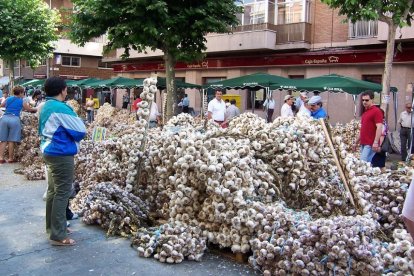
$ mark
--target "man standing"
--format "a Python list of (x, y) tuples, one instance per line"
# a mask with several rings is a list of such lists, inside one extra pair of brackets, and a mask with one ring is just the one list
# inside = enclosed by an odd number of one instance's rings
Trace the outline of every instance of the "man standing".
[(128, 92), (124, 92), (126, 93), (123, 95), (123, 103), (122, 107), (123, 109), (127, 109), (129, 102), (130, 98), (129, 100), (129, 96)]
[(183, 99), (182, 100), (182, 109), (183, 113), (189, 113), (189, 106), (190, 102), (187, 94), (185, 94)]
[(226, 105), (222, 99), (222, 92), (220, 91), (216, 91), (215, 94), (215, 98), (209, 102), (208, 107), (208, 119), (212, 119), (213, 120), (220, 125), (224, 122), (226, 109)]
[(263, 104), (263, 107), (265, 111), (267, 107), (267, 122), (270, 123), (272, 122), (272, 118), (274, 111), (275, 106), (275, 102), (271, 97), (270, 95), (269, 95)]
[(281, 117), (283, 118), (292, 117), (294, 116), (292, 108), (293, 102), (294, 97), (291, 95), (286, 95), (284, 98), (284, 103), (281, 109)]
[(402, 112), (398, 120), (398, 124), (401, 126), (400, 131), (401, 147), (402, 161), (406, 161), (407, 157), (407, 147), (411, 149), (411, 135), (410, 131), (412, 126), (412, 108), (411, 103), (406, 103), (405, 106), (405, 111)]
[(372, 162), (371, 161), (376, 152), (380, 152), (381, 148), (379, 143), (382, 132), (383, 126), (383, 116), (381, 110), (373, 104), (374, 94), (372, 91), (367, 91), (361, 94), (362, 102), (365, 110), (361, 117), (361, 121), (360, 138), (355, 142), (354, 150), (359, 141), (361, 154), (361, 160), (368, 162)]
[(297, 111), (299, 111), (306, 99), (307, 100), (308, 100), (307, 93), (308, 92), (301, 92), (299, 96), (299, 97), (296, 98), (295, 103), (295, 107)]
[(312, 96), (308, 102), (308, 103), (310, 107), (311, 113), (312, 118), (317, 119), (323, 118), (323, 119), (327, 117), (327, 113), (326, 112), (322, 107), (322, 100), (320, 96)]
[(226, 124), (233, 118), (239, 115), (240, 115), (240, 111), (238, 107), (236, 105), (236, 101), (235, 99), (231, 99), (230, 101), (230, 105), (231, 106), (227, 107), (225, 114)]

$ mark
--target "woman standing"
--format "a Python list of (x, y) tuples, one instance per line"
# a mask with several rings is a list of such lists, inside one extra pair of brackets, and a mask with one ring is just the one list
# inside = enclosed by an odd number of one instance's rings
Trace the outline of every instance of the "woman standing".
[(95, 103), (92, 95), (90, 95), (89, 99), (87, 99), (86, 103), (87, 115), (87, 119), (89, 123), (92, 123), (94, 119), (94, 107)]
[(5, 163), (4, 154), (7, 143), (8, 145), (8, 153), (9, 157), (7, 161), (8, 163), (12, 163), (16, 162), (14, 159), (14, 153), (15, 143), (20, 142), (21, 138), (22, 127), (21, 125), (20, 116), (22, 109), (27, 111), (36, 112), (36, 108), (31, 108), (27, 102), (23, 103), (24, 88), (20, 86), (16, 86), (13, 90), (14, 96), (6, 98), (6, 100), (2, 102), (1, 107), (6, 107), (5, 112), (3, 116), (0, 121), (0, 164)]
[(63, 102), (67, 95), (67, 87), (65, 81), (58, 77), (53, 77), (46, 80), (45, 85), (45, 89), (47, 100), (40, 111), (39, 126), (39, 133), (41, 137), (41, 149), (48, 171), (48, 187), (46, 203), (46, 231), (50, 234), (50, 238), (52, 245), (74, 245), (76, 242), (68, 237), (66, 214), (66, 209), (72, 190), (72, 186), (74, 174), (74, 156), (78, 151), (79, 146), (78, 144), (84, 137), (86, 133), (86, 128), (82, 121), (70, 107)]

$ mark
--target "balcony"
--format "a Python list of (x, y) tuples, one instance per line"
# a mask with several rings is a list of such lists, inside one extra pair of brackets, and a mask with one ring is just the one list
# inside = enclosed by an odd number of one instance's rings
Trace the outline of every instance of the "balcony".
[(311, 23), (301, 22), (303, 23), (297, 23), (278, 25), (274, 25), (276, 33), (276, 44), (285, 44), (301, 42), (304, 43), (311, 43)]
[(261, 24), (242, 25), (232, 28), (230, 31), (234, 33), (239, 32), (259, 31), (269, 30), (276, 31), (276, 25), (268, 23), (259, 23)]

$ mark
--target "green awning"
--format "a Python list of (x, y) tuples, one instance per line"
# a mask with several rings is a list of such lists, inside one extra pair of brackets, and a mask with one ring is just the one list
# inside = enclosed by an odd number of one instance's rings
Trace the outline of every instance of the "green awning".
[(207, 88), (212, 88), (221, 89), (219, 88), (228, 89), (259, 89), (268, 87), (273, 89), (277, 89), (285, 85), (290, 84), (291, 80), (283, 77), (269, 74), (265, 73), (254, 73), (256, 74), (247, 75), (215, 82), (207, 84), (202, 87)]
[(46, 80), (47, 79), (35, 79), (31, 80), (21, 84), (21, 86), (26, 87), (28, 86), (35, 87), (43, 86)]
[(66, 83), (68, 86), (77, 87), (81, 87), (95, 82), (100, 81), (100, 79), (94, 78), (85, 78), (87, 79), (77, 80), (70, 80), (66, 81)]
[(143, 80), (141, 79), (133, 79), (120, 77), (116, 77), (114, 78), (103, 80), (97, 80), (97, 81), (81, 85), (87, 88), (101, 88), (105, 87), (118, 88), (130, 88), (142, 86)]
[[(360, 80), (353, 78), (339, 75), (335, 74), (330, 74), (312, 78), (304, 79), (290, 79), (290, 83), (281, 86), (278, 88), (306, 91), (314, 91), (323, 92), (327, 91), (332, 92), (342, 92), (355, 95), (358, 95), (366, 91), (382, 92), (382, 86), (376, 83)], [(391, 91), (395, 92), (398, 90), (393, 87)]]

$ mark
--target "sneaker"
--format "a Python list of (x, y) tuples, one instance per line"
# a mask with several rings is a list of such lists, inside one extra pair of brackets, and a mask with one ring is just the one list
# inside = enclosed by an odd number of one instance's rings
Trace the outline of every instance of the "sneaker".
[(66, 223), (67, 227), (71, 226), (70, 225), (70, 222), (68, 220)]

